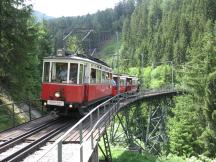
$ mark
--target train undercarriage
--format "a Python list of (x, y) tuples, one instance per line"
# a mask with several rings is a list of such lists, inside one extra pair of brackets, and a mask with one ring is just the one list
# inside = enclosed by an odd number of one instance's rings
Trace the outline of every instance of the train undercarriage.
[(101, 103), (110, 98), (111, 98), (111, 96), (107, 96), (102, 98), (91, 102), (87, 102), (82, 104), (75, 103), (71, 104), (67, 103), (64, 103), (64, 106), (49, 105), (48, 106), (47, 101), (42, 101), (42, 102), (46, 109), (48, 113), (50, 113), (51, 116), (56, 117), (58, 116), (65, 117), (80, 118), (84, 116), (90, 112), (93, 108), (97, 106)]

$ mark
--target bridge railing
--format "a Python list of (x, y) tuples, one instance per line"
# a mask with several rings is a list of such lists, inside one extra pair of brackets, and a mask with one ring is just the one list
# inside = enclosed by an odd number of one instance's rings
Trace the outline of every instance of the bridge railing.
[[(56, 161), (61, 162), (62, 162), (63, 155), (63, 147), (62, 145), (68, 137), (72, 134), (76, 134), (76, 143), (78, 143), (79, 147), (79, 160), (77, 160), (81, 162), (89, 160), (83, 158), (87, 156), (85, 155), (84, 157), (84, 153), (88, 152), (92, 153), (97, 143), (106, 127), (112, 120), (115, 114), (119, 111), (120, 107), (119, 103), (124, 103), (121, 101), (127, 101), (137, 99), (147, 94), (156, 93), (170, 92), (173, 91), (173, 88), (161, 88), (156, 91), (154, 90), (147, 90), (137, 93), (128, 93), (120, 94), (114, 97), (113, 97), (99, 105), (89, 112), (86, 116), (81, 119), (63, 135), (54, 142), (36, 161), (43, 161), (43, 158), (45, 158), (49, 157), (48, 153), (50, 153), (56, 150), (53, 149), (57, 149), (57, 154)], [(88, 149), (87, 151), (85, 147), (84, 149), (84, 145), (88, 145)], [(54, 160), (53, 157), (52, 155), (52, 160)], [(87, 131), (89, 133), (86, 133), (86, 129)], [(90, 143), (87, 142), (90, 141)]]
[(145, 94), (146, 95), (152, 93), (157, 93), (155, 92), (159, 93), (166, 92), (171, 92), (177, 89), (173, 86), (171, 85), (167, 85), (156, 89), (145, 89), (139, 93), (141, 94)]
[[(29, 101), (12, 102), (14, 103), (4, 104), (0, 105), (0, 112), (5, 115), (1, 115), (0, 123), (1, 122), (7, 123), (7, 125), (3, 130), (9, 129), (17, 126), (31, 121), (42, 116), (40, 115), (41, 113), (42, 115), (44, 111), (42, 106), (41, 105), (41, 101), (39, 100), (27, 100)], [(40, 113), (39, 115), (37, 112), (40, 111)], [(2, 131), (1, 129), (0, 131)]]
[[(87, 141), (91, 141), (90, 144), (90, 152), (94, 152), (93, 151), (97, 142), (101, 136), (107, 125), (111, 122), (113, 117), (118, 111), (119, 107), (118, 105), (121, 101), (126, 99), (133, 95), (132, 93), (124, 93), (111, 98), (99, 105), (89, 112), (86, 116), (81, 119), (62, 136), (51, 145), (47, 151), (36, 160), (37, 161), (42, 161), (45, 156), (57, 147), (57, 159), (55, 159), (59, 162), (62, 162), (62, 144), (67, 138), (70, 134), (75, 132), (77, 131), (79, 132), (77, 138), (78, 138), (78, 142), (80, 146), (80, 158), (79, 156), (80, 162), (86, 161), (86, 159), (84, 159), (83, 148)], [(87, 135), (86, 133), (86, 129), (89, 129)], [(87, 125), (85, 124), (88, 123)]]

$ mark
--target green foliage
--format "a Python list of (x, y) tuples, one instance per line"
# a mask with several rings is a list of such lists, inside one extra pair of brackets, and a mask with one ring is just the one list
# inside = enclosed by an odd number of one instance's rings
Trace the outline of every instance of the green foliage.
[(105, 40), (103, 44), (102, 44), (100, 49), (94, 56), (100, 59), (105, 61), (107, 64), (111, 66), (111, 64), (113, 68), (114, 67), (116, 66), (116, 56), (113, 55), (115, 54), (117, 49), (116, 48), (117, 44), (116, 46), (116, 39), (113, 35), (113, 37), (110, 37), (112, 38), (106, 41)]
[(0, 43), (1, 48), (0, 49), (0, 71), (5, 74), (0, 78), (1, 83), (9, 90), (14, 99), (19, 99), (28, 97), (30, 98), (37, 97), (38, 99), (40, 88), (41, 58), (49, 52), (50, 52), (50, 44), (47, 39), (46, 32), (41, 25), (35, 23), (31, 15), (31, 6), (26, 6), (22, 0), (16, 0), (8, 1), (5, 0), (1, 1), (0, 24), (1, 24), (0, 29), (1, 36)]
[(170, 152), (181, 156), (187, 156), (196, 155), (200, 153), (201, 152), (201, 148), (198, 143), (198, 138), (203, 129), (202, 126), (203, 128), (201, 121), (202, 117), (197, 110), (197, 106), (193, 101), (193, 97), (189, 95), (185, 96), (177, 97), (175, 102), (176, 104), (175, 108), (172, 108), (172, 113), (173, 113), (171, 118), (169, 118), (168, 125), (169, 129), (169, 133), (170, 145), (169, 143), (170, 148)]
[(151, 81), (150, 87), (152, 88), (156, 88), (164, 86), (169, 85), (170, 82), (171, 84), (172, 79), (171, 72), (171, 68), (167, 65), (160, 65), (162, 66), (157, 66), (156, 68), (151, 71), (151, 77), (150, 75)]
[(81, 43), (79, 39), (75, 36), (70, 36), (68, 39), (67, 46), (67, 50), (68, 50), (74, 53), (83, 53), (84, 51)]
[(173, 154), (168, 154), (168, 156), (162, 156), (158, 158), (159, 160), (157, 161), (162, 162), (186, 162), (187, 160), (183, 157), (177, 156)]
[[(183, 63), (189, 59), (189, 54), (187, 50), (190, 48), (190, 45), (193, 40), (198, 40), (199, 32), (203, 32), (206, 23), (209, 18), (206, 13), (209, 12), (209, 8), (211, 8), (211, 15), (213, 15), (213, 6), (208, 5), (216, 5), (210, 0), (203, 0), (199, 1), (193, 0), (190, 3), (186, 0), (179, 1), (163, 0), (160, 1), (156, 0), (142, 0), (138, 6), (137, 5), (130, 19), (125, 19), (123, 28), (123, 32), (122, 55), (126, 55), (133, 60), (131, 67), (139, 63), (141, 53), (144, 53), (145, 57), (145, 64), (156, 62), (163, 60), (172, 60), (175, 64), (179, 64)], [(127, 52), (130, 52), (129, 57), (127, 53)]]
[(1, 115), (0, 122), (0, 131), (4, 130), (11, 127), (13, 125), (12, 121), (9, 117), (9, 115), (7, 111), (3, 110), (3, 108), (1, 108), (0, 111), (0, 117)]
[[(142, 153), (131, 152), (126, 149), (125, 150), (125, 147), (114, 146), (116, 147), (111, 146), (111, 150), (112, 156), (114, 162), (185, 162), (187, 161), (186, 158), (175, 156), (177, 155), (170, 154), (167, 156), (161, 156), (157, 157), (146, 152)], [(102, 154), (99, 150), (99, 155), (100, 159), (104, 159)], [(203, 160), (203, 158), (207, 159), (206, 157), (202, 157)], [(102, 145), (102, 143), (99, 144)]]
[[(155, 162), (157, 158), (154, 156), (147, 153), (144, 154), (136, 153), (131, 152), (126, 149), (122, 147), (116, 147), (118, 146), (112, 147), (111, 145), (111, 148), (112, 158), (114, 162), (127, 162), (125, 161), (130, 162)], [(100, 151), (99, 153), (100, 159), (103, 159), (103, 157)]]
[(196, 110), (200, 116), (202, 115), (203, 117), (201, 121), (203, 126), (202, 125), (203, 131), (197, 135), (198, 139), (198, 143), (201, 148), (204, 148), (200, 151), (205, 155), (211, 157), (215, 157), (216, 144), (215, 133), (216, 135), (215, 121), (214, 116), (216, 108), (215, 105), (215, 82), (216, 76), (215, 78), (216, 64), (216, 49), (214, 44), (216, 44), (215, 31), (214, 26), (211, 21), (208, 21), (205, 27), (205, 33), (200, 34), (199, 38), (193, 46), (189, 50), (191, 54), (191, 59), (186, 65), (186, 73), (183, 78), (184, 84), (194, 95), (193, 102), (196, 103)]
[[(214, 157), (216, 148), (215, 134), (216, 130), (215, 125), (216, 108), (215, 103), (215, 89), (216, 53), (216, 35), (215, 12), (216, 4), (214, 0), (190, 0), (192, 1), (184, 0), (179, 1), (167, 0), (140, 0), (131, 16), (125, 20), (123, 25), (122, 42), (121, 47), (119, 51), (122, 58), (127, 58), (131, 60), (128, 64), (128, 69), (137, 67), (141, 67), (141, 54), (144, 53), (144, 64), (147, 66), (153, 63), (168, 61), (173, 61), (176, 71), (181, 73), (176, 76), (175, 80), (191, 94), (176, 100), (176, 107), (173, 109), (174, 117), (170, 118), (170, 149), (172, 153), (189, 156), (192, 155), (204, 154), (210, 157)], [(145, 68), (144, 77), (144, 83), (146, 87), (154, 88), (162, 86), (166, 83), (171, 83), (171, 68), (168, 66), (159, 66), (153, 69), (149, 67)], [(120, 64), (125, 65), (123, 59)], [(141, 77), (141, 68), (138, 74)], [(181, 65), (181, 71), (178, 65)]]

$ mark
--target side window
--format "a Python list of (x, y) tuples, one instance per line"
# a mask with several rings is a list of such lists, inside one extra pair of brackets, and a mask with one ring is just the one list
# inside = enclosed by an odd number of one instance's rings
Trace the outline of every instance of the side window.
[(44, 71), (43, 82), (49, 82), (49, 77), (50, 63), (49, 62), (45, 62), (44, 65)]
[(102, 72), (102, 83), (107, 83), (107, 73), (103, 71)]
[(120, 84), (121, 86), (125, 86), (125, 80), (124, 79), (120, 79)]
[(107, 73), (108, 75), (108, 81), (111, 85), (112, 81), (112, 73)]
[(74, 63), (71, 63), (70, 66), (70, 72), (69, 79), (69, 83), (76, 84), (77, 84), (77, 80), (78, 68), (78, 64)]
[(83, 64), (80, 64), (79, 78), (79, 84), (83, 84), (83, 80), (84, 72), (84, 68)]
[(101, 83), (101, 75), (102, 75), (100, 70), (97, 69), (96, 72), (96, 83)]
[(91, 74), (90, 83), (96, 83), (96, 69), (91, 68)]
[(54, 62), (52, 63), (51, 72), (51, 82), (55, 82), (54, 83), (56, 82), (65, 83), (67, 82), (68, 68), (68, 64), (66, 63), (60, 63)]

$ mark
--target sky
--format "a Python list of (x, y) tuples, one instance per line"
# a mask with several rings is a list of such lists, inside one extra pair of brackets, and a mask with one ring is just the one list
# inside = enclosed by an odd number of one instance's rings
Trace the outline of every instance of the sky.
[(103, 10), (107, 8), (112, 8), (121, 0), (31, 0), (31, 4), (33, 4), (33, 9), (41, 12), (49, 16), (55, 17), (68, 16), (78, 16), (85, 15), (89, 13), (90, 14), (97, 12), (99, 10)]

